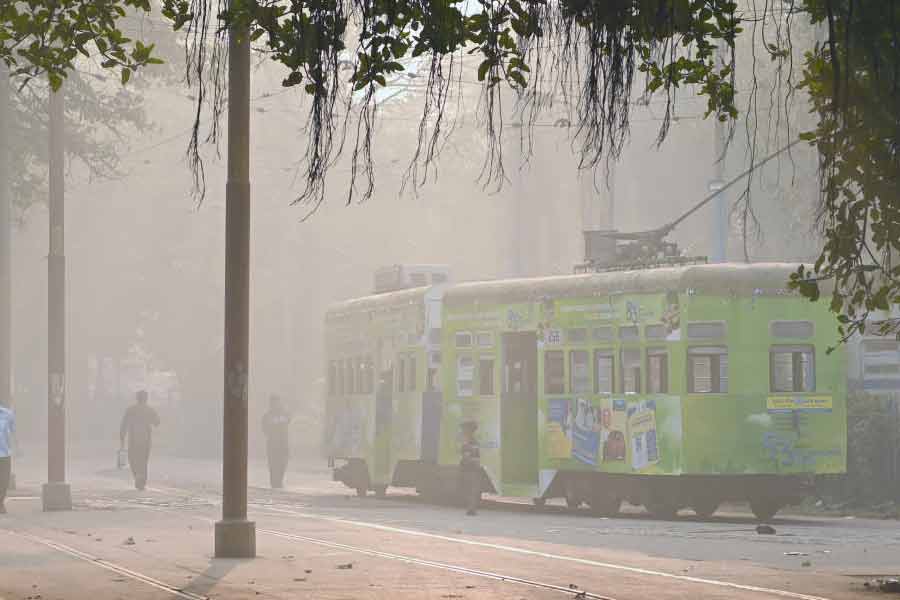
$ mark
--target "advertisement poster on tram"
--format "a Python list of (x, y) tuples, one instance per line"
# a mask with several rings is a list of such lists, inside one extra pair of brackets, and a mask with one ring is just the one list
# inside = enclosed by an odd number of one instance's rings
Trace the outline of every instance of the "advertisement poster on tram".
[(659, 449), (657, 437), (656, 404), (654, 400), (644, 400), (630, 404), (628, 410), (628, 428), (631, 445), (631, 466), (636, 471), (641, 471), (650, 465), (655, 464), (659, 461)]
[(599, 407), (595, 408), (588, 399), (577, 398), (575, 402), (575, 414), (573, 432), (572, 457), (585, 464), (596, 465), (598, 461), (600, 418), (599, 413)]

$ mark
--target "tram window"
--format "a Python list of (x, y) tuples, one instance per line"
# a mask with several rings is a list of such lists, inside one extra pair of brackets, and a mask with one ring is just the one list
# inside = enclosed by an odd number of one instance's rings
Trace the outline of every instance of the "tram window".
[(479, 395), (484, 396), (494, 396), (494, 358), (481, 358), (479, 361)]
[(645, 328), (645, 336), (647, 340), (652, 339), (654, 340), (665, 339), (666, 335), (666, 327), (661, 324), (654, 324), (652, 325), (647, 325)]
[(598, 350), (594, 352), (594, 392), (598, 394), (609, 394), (613, 393), (614, 369), (614, 353), (611, 351), (604, 351)]
[(473, 393), (474, 365), (474, 359), (470, 356), (460, 356), (457, 360), (457, 395), (460, 397), (471, 397)]
[(689, 393), (728, 393), (728, 360), (727, 349), (723, 347), (693, 347), (688, 349), (688, 375)]
[(455, 335), (455, 343), (456, 347), (461, 348), (472, 347), (472, 334), (469, 332), (457, 332)]
[(439, 391), (439, 370), (435, 368), (429, 368), (427, 374), (427, 391)]
[(772, 392), (811, 392), (815, 390), (815, 370), (814, 349), (810, 346), (773, 346), (770, 352), (770, 388)]
[(639, 339), (639, 331), (637, 326), (623, 326), (619, 328), (619, 339), (624, 340), (630, 341)]
[(668, 393), (668, 354), (666, 350), (662, 348), (649, 348), (647, 352), (647, 393)]
[(364, 360), (365, 373), (364, 374), (364, 393), (369, 394), (373, 393), (374, 389), (374, 365), (371, 356), (367, 356)]
[(493, 336), (491, 332), (478, 332), (476, 335), (477, 346), (482, 347), (489, 347), (493, 346)]
[(622, 373), (621, 380), (622, 392), (627, 394), (632, 393), (637, 394), (641, 393), (641, 352), (637, 349), (623, 349), (621, 352), (621, 365)]
[(726, 326), (724, 322), (694, 322), (687, 325), (687, 337), (690, 339), (723, 339), (726, 335)]
[(562, 351), (556, 350), (554, 351), (546, 351), (544, 354), (544, 370), (545, 394), (561, 394), (565, 393), (565, 374), (564, 355)]
[(598, 327), (593, 329), (593, 339), (596, 341), (609, 341), (614, 339), (614, 332), (612, 327), (605, 326), (607, 327)]
[(344, 381), (345, 379), (344, 388), (346, 395), (351, 395), (355, 393), (354, 384), (353, 367), (352, 360), (348, 359), (344, 363)]
[(591, 390), (590, 355), (587, 350), (573, 350), (569, 352), (570, 364), (570, 389), (572, 393), (589, 393)]
[(814, 333), (814, 324), (809, 321), (774, 321), (770, 323), (770, 331), (772, 336), (778, 338), (786, 338), (805, 339), (813, 337)]
[(334, 396), (337, 391), (337, 366), (334, 360), (329, 363), (329, 368), (328, 385), (329, 395)]
[(406, 391), (414, 392), (417, 388), (417, 362), (415, 356), (411, 356), (408, 358), (407, 381)]
[(567, 343), (572, 344), (582, 344), (587, 342), (587, 329), (583, 328), (576, 328), (567, 330), (566, 335), (566, 339)]
[(362, 359), (358, 357), (352, 360), (353, 370), (354, 384), (354, 388), (357, 393), (364, 393), (363, 378), (363, 370)]

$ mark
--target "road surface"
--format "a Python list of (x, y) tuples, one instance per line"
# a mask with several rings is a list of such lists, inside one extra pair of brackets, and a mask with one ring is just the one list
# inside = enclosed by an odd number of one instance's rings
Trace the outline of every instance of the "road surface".
[(425, 504), (409, 493), (397, 492), (384, 499), (362, 498), (330, 479), (329, 470), (312, 464), (293, 467), (285, 491), (268, 490), (264, 464), (251, 463), (250, 517), (257, 522), (259, 558), (250, 562), (211, 559), (213, 522), (219, 517), (220, 466), (213, 462), (153, 457), (148, 490), (133, 490), (127, 472), (109, 468), (109, 461), (73, 460), (70, 476), (77, 510), (65, 513), (41, 513), (39, 495), (44, 465), (26, 462), (17, 465), (20, 486), (8, 503), (10, 515), (0, 516), (0, 597), (4, 600), (102, 600), (117, 598), (372, 598), (511, 599), (564, 598), (657, 599), (680, 598), (794, 598), (799, 600), (855, 598), (874, 595), (861, 585), (870, 578), (899, 573), (900, 524), (894, 521), (787, 516), (775, 520), (776, 535), (758, 535), (751, 515), (737, 511), (707, 521), (684, 516), (674, 521), (653, 520), (635, 509), (616, 519), (599, 519), (552, 504), (542, 508), (509, 501), (488, 501), (477, 517), (465, 517), (458, 508)]

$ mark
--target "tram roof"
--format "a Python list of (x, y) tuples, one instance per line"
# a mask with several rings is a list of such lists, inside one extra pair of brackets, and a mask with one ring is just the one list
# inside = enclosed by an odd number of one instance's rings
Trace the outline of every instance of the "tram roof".
[(791, 273), (797, 270), (799, 263), (724, 263), (660, 268), (575, 275), (473, 282), (451, 286), (444, 295), (444, 302), (448, 305), (496, 304), (538, 301), (546, 297), (587, 297), (612, 293), (643, 293), (692, 290), (702, 294), (723, 295), (734, 293), (750, 293), (758, 289), (771, 291), (785, 289)]
[(326, 318), (335, 318), (346, 315), (351, 314), (381, 310), (387, 310), (406, 305), (421, 303), (430, 288), (427, 286), (371, 295), (344, 301), (331, 305), (327, 311)]

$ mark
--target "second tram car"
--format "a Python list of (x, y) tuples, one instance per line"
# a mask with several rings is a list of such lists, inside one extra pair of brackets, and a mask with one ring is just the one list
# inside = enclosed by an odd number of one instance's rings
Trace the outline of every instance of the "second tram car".
[(571, 507), (586, 504), (598, 515), (616, 514), (623, 500), (669, 518), (685, 507), (710, 517), (723, 501), (748, 501), (757, 518), (766, 519), (808, 494), (815, 475), (843, 473), (846, 468), (846, 361), (843, 350), (826, 351), (837, 343), (836, 322), (824, 303), (811, 303), (784, 288), (795, 264), (730, 264), (688, 266), (556, 277), (440, 285), (371, 296), (334, 307), (327, 316), (328, 387), (326, 440), (330, 459), (344, 461), (334, 476), (362, 494), (370, 488), (381, 494), (387, 486), (414, 487), (422, 493), (444, 498), (456, 491), (460, 423), (471, 418), (479, 423), (485, 492), (531, 498), (539, 505), (550, 498), (564, 498)]

